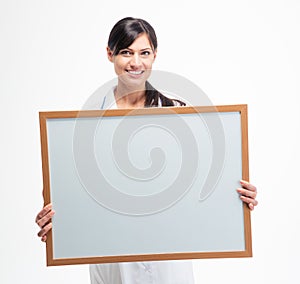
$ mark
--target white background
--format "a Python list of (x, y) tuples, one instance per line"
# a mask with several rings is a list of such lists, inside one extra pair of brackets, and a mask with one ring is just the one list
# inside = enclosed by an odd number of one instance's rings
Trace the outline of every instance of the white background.
[(145, 17), (156, 29), (159, 42), (159, 53), (153, 69), (177, 73), (196, 83), (210, 98), (214, 104), (229, 104), (248, 103), (249, 109), (250, 179), (258, 187), (260, 204), (252, 214), (253, 259), (223, 259), (194, 261), (197, 283), (299, 283), (300, 216), (298, 206), (299, 176), (300, 114), (299, 110), (300, 80), (300, 2), (296, 0), (229, 0), (195, 1), (187, 0), (177, 3), (171, 0), (161, 1), (128, 1), (26, 0), (0, 0), (0, 105), (1, 111), (0, 186), (1, 190), (0, 209), (1, 222), (0, 261), (1, 266), (0, 283), (89, 283), (88, 266), (45, 267), (45, 247), (36, 236), (38, 229), (34, 221), (36, 214), (42, 207), (42, 176), (40, 150), (38, 112), (44, 110), (69, 110), (79, 109), (88, 97), (100, 86), (114, 77), (113, 67), (106, 58), (105, 50), (108, 35), (113, 23), (125, 16)]

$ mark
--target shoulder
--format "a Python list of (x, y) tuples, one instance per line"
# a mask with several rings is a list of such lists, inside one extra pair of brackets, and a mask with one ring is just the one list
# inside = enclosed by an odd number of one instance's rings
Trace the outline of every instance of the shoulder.
[(184, 101), (176, 99), (172, 99), (172, 100), (174, 104), (174, 106), (186, 106), (187, 105)]
[(173, 96), (170, 96), (163, 94), (162, 93), (159, 99), (159, 106), (163, 106), (161, 107), (168, 106), (173, 106), (175, 107), (186, 106), (187, 104), (184, 100), (177, 98)]

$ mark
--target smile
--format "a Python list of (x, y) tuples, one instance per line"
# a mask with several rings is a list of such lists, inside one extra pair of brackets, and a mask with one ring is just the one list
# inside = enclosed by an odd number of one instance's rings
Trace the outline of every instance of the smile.
[(139, 71), (127, 70), (128, 73), (134, 75), (139, 75), (143, 73), (144, 71), (141, 70)]

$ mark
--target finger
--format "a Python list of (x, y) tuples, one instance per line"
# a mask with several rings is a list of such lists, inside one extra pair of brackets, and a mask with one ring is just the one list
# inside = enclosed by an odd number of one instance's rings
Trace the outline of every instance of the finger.
[(52, 229), (52, 223), (49, 223), (41, 229), (38, 233), (37, 235), (40, 237), (41, 237), (42, 241), (45, 240), (46, 240), (46, 236), (48, 232)]
[(255, 199), (257, 194), (256, 192), (248, 190), (249, 189), (242, 188), (238, 188), (237, 191), (239, 193), (242, 195), (247, 196), (245, 197), (249, 197)]
[(51, 220), (53, 216), (55, 213), (56, 212), (52, 210), (50, 211), (44, 216), (40, 219), (36, 221), (37, 225), (41, 228), (42, 228), (50, 222), (51, 222)]
[(47, 204), (37, 215), (36, 218), (35, 222), (36, 220), (36, 223), (45, 216), (48, 212), (52, 210), (52, 204), (51, 203)]
[(240, 180), (240, 185), (241, 183), (242, 187), (254, 192), (257, 192), (257, 188), (255, 186), (248, 182), (244, 180)]
[[(242, 201), (248, 204), (248, 205), (251, 204), (253, 205), (253, 209), (255, 205), (256, 207), (258, 203), (257, 200), (256, 200), (252, 198), (241, 195), (240, 197)], [(250, 208), (251, 210), (251, 206), (249, 206)]]
[(249, 203), (248, 206), (251, 211), (255, 210), (254, 209), (254, 205), (251, 203)]

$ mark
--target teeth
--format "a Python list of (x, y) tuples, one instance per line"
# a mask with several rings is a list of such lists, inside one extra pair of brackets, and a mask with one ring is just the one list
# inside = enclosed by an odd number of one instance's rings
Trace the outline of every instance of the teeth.
[(128, 71), (128, 73), (135, 75), (143, 74), (142, 73), (142, 71)]

